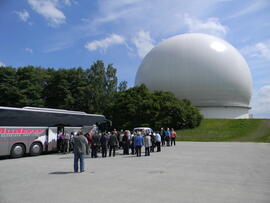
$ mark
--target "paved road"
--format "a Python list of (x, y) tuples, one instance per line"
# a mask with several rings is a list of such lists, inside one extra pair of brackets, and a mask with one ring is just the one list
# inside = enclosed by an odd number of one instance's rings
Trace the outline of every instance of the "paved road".
[(161, 153), (154, 153), (149, 157), (136, 157), (119, 155), (113, 158), (86, 159), (87, 170), (83, 173), (72, 173), (73, 155), (69, 154), (65, 155), (55, 154), (17, 159), (0, 159), (0, 203), (9, 203), (18, 202), (22, 203), (41, 202), (58, 202), (71, 203), (82, 202), (101, 203), (154, 202), (160, 202), (164, 203), (173, 202), (179, 203), (200, 202), (198, 203), (239, 202), (243, 203), (254, 202), (258, 203), (262, 202), (270, 203), (270, 144), (244, 143), (210, 143), (178, 142), (176, 147), (165, 147)]

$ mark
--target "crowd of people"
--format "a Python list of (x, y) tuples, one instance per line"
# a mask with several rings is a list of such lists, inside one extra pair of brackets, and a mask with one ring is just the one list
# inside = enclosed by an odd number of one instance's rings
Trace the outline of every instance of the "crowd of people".
[(161, 152), (161, 146), (170, 146), (175, 145), (176, 136), (176, 132), (172, 129), (167, 128), (165, 131), (162, 127), (160, 131), (151, 132), (143, 130), (140, 130), (132, 132), (128, 130), (123, 130), (117, 131), (116, 129), (111, 132), (97, 133), (88, 133), (84, 134), (81, 132), (74, 134), (73, 132), (69, 134), (63, 131), (59, 133), (57, 142), (59, 151), (63, 153), (74, 152), (74, 172), (78, 172), (78, 160), (80, 160), (80, 171), (83, 172), (84, 170), (84, 154), (89, 155), (93, 158), (97, 158), (99, 152), (103, 158), (108, 157), (115, 156), (117, 150), (123, 150), (123, 155), (135, 155), (140, 158), (143, 146), (145, 149), (145, 156), (149, 156), (153, 152)]

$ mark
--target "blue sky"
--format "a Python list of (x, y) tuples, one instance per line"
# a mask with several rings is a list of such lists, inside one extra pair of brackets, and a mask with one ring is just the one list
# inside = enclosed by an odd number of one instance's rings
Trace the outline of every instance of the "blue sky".
[(240, 51), (249, 65), (253, 79), (253, 97), (251, 103), (253, 117), (270, 117), (270, 0), (264, 0), (129, 0), (0, 0), (0, 65), (10, 65), (16, 67), (30, 65), (46, 67), (63, 68), (79, 67), (88, 68), (95, 60), (102, 59), (106, 64), (113, 63), (118, 70), (119, 79), (128, 81), (129, 86), (133, 86), (136, 73), (142, 59), (148, 51), (163, 40), (175, 35), (192, 32), (208, 33), (225, 39)]

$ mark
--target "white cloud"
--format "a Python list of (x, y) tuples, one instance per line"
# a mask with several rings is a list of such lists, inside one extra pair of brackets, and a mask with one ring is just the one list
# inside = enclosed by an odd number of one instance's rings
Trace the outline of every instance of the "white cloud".
[(63, 3), (68, 6), (71, 6), (72, 4), (72, 0), (63, 0)]
[(135, 45), (137, 49), (137, 52), (140, 58), (143, 58), (154, 46), (153, 42), (155, 41), (151, 38), (151, 37), (149, 32), (141, 31), (139, 31), (132, 40), (132, 41)]
[(243, 6), (241, 10), (236, 10), (238, 11), (234, 14), (228, 17), (230, 20), (230, 18), (234, 18), (246, 15), (252, 13), (256, 12), (264, 8), (267, 4), (268, 2), (269, 4), (268, 0), (257, 0), (250, 4), (249, 2), (247, 6)]
[(41, 15), (48, 21), (50, 26), (57, 26), (57, 25), (65, 23), (65, 20), (66, 18), (63, 12), (57, 8), (58, 2), (57, 0), (41, 0), (43, 1), (37, 0), (28, 0), (28, 2), (31, 6), (33, 10), (34, 10)]
[(189, 32), (196, 32), (212, 34), (221, 37), (227, 34), (228, 28), (223, 25), (220, 23), (218, 18), (209, 18), (205, 21), (202, 21), (196, 18), (193, 18), (191, 17), (187, 14), (185, 14), (184, 17), (184, 24), (186, 24)]
[(6, 66), (5, 65), (4, 63), (0, 61), (0, 67), (2, 66)]
[(28, 12), (25, 10), (21, 11), (15, 11), (15, 12), (19, 17), (22, 21), (27, 22), (30, 16)]
[(100, 40), (95, 40), (91, 42), (88, 42), (84, 47), (90, 51), (94, 51), (99, 49), (103, 52), (105, 52), (107, 48), (113, 45), (120, 44), (125, 44), (125, 38), (120, 35), (115, 34), (111, 34), (110, 36), (104, 39)]
[(127, 13), (128, 15), (128, 10), (123, 10), (125, 11), (120, 11), (115, 13), (111, 13), (103, 17), (97, 18), (93, 20), (91, 19), (92, 20), (86, 19), (82, 19), (87, 22), (88, 21), (94, 24), (95, 25), (97, 25), (111, 22), (120, 18), (126, 15)]
[(25, 48), (25, 51), (31, 53), (32, 55), (33, 51), (31, 48), (30, 48)]
[(251, 46), (244, 47), (241, 51), (242, 53), (251, 57), (263, 58), (269, 60), (270, 60), (270, 40), (262, 42), (260, 42), (256, 43), (255, 45)]
[[(183, 19), (184, 13), (188, 13), (192, 15), (203, 16), (209, 12), (216, 4), (214, 0), (205, 0), (202, 2), (198, 2), (198, 0), (172, 0), (168, 1), (160, 0), (150, 0), (146, 1), (142, 0), (119, 0), (115, 1), (109, 0), (98, 1), (98, 11), (95, 17), (88, 18), (88, 22), (91, 24), (90, 28), (102, 29), (104, 24), (108, 23), (121, 22), (116, 24), (116, 26), (121, 25), (121, 30), (125, 35), (136, 32), (138, 30), (150, 30), (152, 34), (155, 38), (155, 36), (165, 35), (167, 36), (173, 33), (182, 33), (184, 28)], [(84, 18), (84, 22), (86, 21)]]
[(266, 118), (270, 118), (270, 85), (267, 85), (262, 87), (254, 94), (253, 101), (253, 105), (252, 103), (253, 108), (252, 111), (254, 115), (254, 117)]
[[(115, 29), (121, 36), (125, 36), (125, 39), (132, 39), (139, 30), (145, 30), (150, 31), (151, 37), (157, 41), (161, 38), (167, 38), (173, 35), (185, 33), (187, 29), (183, 19), (184, 13), (188, 13), (193, 16), (197, 16), (201, 19), (201, 16), (207, 16), (216, 6), (216, 0), (206, 0), (202, 1), (194, 0), (172, 0), (168, 1), (160, 0), (147, 0), (149, 1), (141, 0), (98, 0), (96, 9), (87, 16), (83, 16), (80, 24), (73, 26), (64, 34), (69, 40), (74, 42), (87, 37), (87, 38), (99, 35), (104, 33), (108, 33), (108, 27)], [(59, 40), (62, 41), (61, 36)]]
[(72, 41), (68, 40), (69, 41), (59, 41), (52, 44), (47, 45), (43, 50), (46, 54), (47, 53), (53, 52), (68, 48), (69, 47), (73, 44)]

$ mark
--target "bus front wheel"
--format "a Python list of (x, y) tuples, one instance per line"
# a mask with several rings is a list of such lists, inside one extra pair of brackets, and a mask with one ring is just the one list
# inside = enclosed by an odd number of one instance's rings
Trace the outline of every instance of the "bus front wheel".
[(11, 153), (11, 157), (14, 158), (18, 158), (22, 157), (25, 153), (25, 148), (23, 144), (15, 144), (12, 146)]
[(35, 156), (40, 155), (42, 152), (42, 145), (40, 143), (36, 142), (32, 144), (30, 148), (30, 155)]

